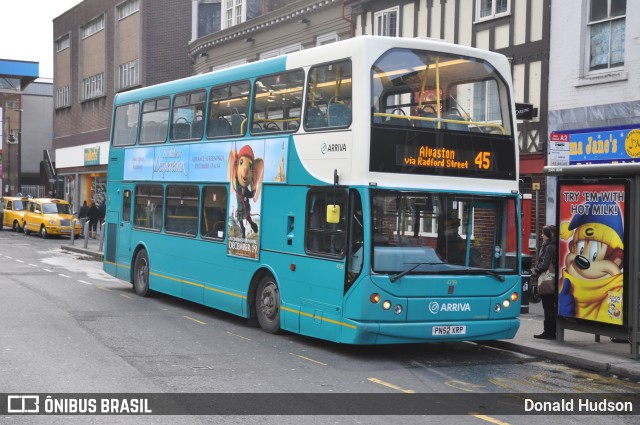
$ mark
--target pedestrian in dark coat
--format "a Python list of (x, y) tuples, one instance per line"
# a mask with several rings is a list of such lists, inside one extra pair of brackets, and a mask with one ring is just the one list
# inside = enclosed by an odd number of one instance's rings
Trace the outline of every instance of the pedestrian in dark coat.
[(88, 217), (90, 225), (89, 224), (90, 232), (90, 237), (95, 239), (96, 237), (97, 230), (97, 226), (99, 219), (99, 212), (98, 208), (95, 203), (96, 202), (92, 202), (88, 212)]
[[(540, 249), (535, 267), (531, 271), (531, 275), (535, 277), (541, 276), (544, 272), (549, 271), (555, 273), (556, 271), (555, 265), (557, 252), (556, 229), (555, 225), (548, 225), (543, 227), (542, 232), (542, 244)], [(541, 299), (544, 312), (544, 329), (542, 333), (534, 336), (534, 338), (556, 340), (557, 297), (557, 293), (556, 294), (541, 295)]]

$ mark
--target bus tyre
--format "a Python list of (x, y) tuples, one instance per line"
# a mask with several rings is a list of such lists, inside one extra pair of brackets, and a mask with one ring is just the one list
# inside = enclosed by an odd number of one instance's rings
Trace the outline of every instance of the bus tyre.
[(149, 288), (149, 262), (146, 250), (140, 250), (136, 256), (134, 261), (133, 284), (134, 289), (137, 295), (144, 297), (150, 296), (152, 292)]
[(279, 289), (272, 276), (264, 276), (258, 285), (255, 301), (256, 316), (262, 329), (266, 332), (274, 334), (280, 332), (280, 302)]
[(40, 234), (43, 239), (47, 239), (48, 235), (48, 234), (44, 225), (42, 225), (40, 230)]

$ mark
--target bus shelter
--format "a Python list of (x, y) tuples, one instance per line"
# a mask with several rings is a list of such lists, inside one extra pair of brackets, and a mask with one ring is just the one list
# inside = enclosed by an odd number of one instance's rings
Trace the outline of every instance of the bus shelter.
[(564, 341), (564, 329), (593, 333), (597, 341), (600, 335), (630, 340), (631, 358), (638, 359), (640, 291), (639, 266), (640, 247), (640, 163), (635, 163), (558, 166), (548, 166), (544, 168), (545, 175), (558, 177), (556, 193), (556, 222), (558, 237), (558, 253), (556, 267), (558, 313), (557, 326), (557, 340)]

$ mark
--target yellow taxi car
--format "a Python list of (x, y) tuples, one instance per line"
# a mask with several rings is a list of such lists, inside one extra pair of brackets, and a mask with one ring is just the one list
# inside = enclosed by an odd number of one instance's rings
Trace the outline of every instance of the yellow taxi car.
[[(66, 201), (57, 199), (41, 198), (29, 200), (28, 209), (23, 218), (23, 227), (24, 233), (28, 235), (32, 232), (38, 232), (42, 238), (46, 238), (50, 235), (70, 235), (73, 223), (75, 218), (72, 213), (70, 204)], [(79, 221), (76, 221), (74, 233), (77, 237), (80, 233), (81, 227)]]
[(5, 196), (3, 199), (4, 203), (2, 226), (11, 227), (17, 232), (22, 230), (23, 217), (26, 211), (28, 202), (28, 198), (22, 197)]

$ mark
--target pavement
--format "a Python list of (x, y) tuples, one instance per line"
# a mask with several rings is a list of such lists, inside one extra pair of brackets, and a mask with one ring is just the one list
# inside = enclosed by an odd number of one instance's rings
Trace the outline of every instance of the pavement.
[[(629, 379), (640, 381), (640, 360), (633, 359), (631, 353), (631, 343), (613, 343), (607, 335), (597, 338), (594, 334), (564, 329), (564, 341), (535, 339), (533, 336), (543, 331), (543, 321), (544, 317), (542, 304), (529, 302), (528, 312), (520, 315), (520, 328), (514, 339), (482, 342), (481, 344), (530, 355), (573, 366), (579, 368)], [(77, 239), (72, 246), (68, 240), (60, 247), (64, 250), (83, 254), (97, 261), (103, 261), (103, 253), (100, 249), (99, 234), (97, 239), (87, 239), (85, 248), (85, 239)]]

